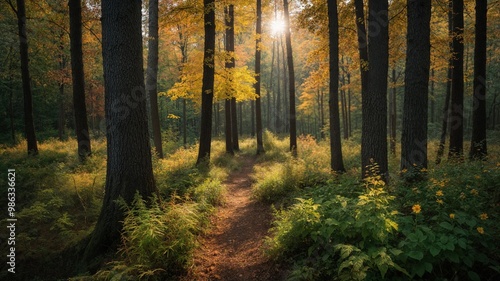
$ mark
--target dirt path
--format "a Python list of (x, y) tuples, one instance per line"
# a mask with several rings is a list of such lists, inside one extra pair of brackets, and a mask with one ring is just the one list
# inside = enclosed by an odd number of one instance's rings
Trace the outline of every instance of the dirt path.
[(269, 206), (251, 199), (251, 177), (255, 158), (250, 156), (242, 156), (242, 168), (232, 173), (224, 183), (227, 187), (226, 204), (218, 209), (212, 220), (213, 229), (206, 236), (202, 237), (201, 246), (195, 254), (194, 267), (183, 280), (193, 280), (204, 281), (213, 280), (236, 281), (263, 281), (280, 280), (281, 273), (263, 255), (261, 246), (270, 226), (272, 216)]

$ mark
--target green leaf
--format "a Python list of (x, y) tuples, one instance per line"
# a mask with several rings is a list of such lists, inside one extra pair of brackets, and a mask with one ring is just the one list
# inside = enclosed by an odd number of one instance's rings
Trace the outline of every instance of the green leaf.
[(424, 265), (427, 272), (430, 273), (432, 272), (433, 267), (431, 263), (426, 262)]
[(431, 255), (435, 257), (436, 256), (440, 253), (441, 249), (437, 247), (433, 246), (432, 246), (429, 248)]
[(463, 249), (466, 249), (467, 247), (466, 239), (462, 238), (461, 237), (458, 241), (458, 245)]
[(448, 230), (452, 230), (453, 228), (453, 226), (448, 222), (441, 222), (439, 225), (443, 228)]
[(421, 260), (422, 260), (424, 256), (423, 252), (415, 250), (414, 251), (410, 251), (407, 255), (412, 258), (420, 261)]
[(475, 281), (480, 281), (480, 278), (478, 274), (473, 271), (468, 271), (468, 275), (470, 279), (470, 280)]

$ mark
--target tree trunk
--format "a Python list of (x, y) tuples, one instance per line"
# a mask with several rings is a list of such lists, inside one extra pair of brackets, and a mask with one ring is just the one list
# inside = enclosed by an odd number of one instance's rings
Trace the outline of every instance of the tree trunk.
[(132, 202), (136, 193), (147, 200), (157, 192), (153, 176), (146, 107), (146, 95), (143, 72), (142, 34), (141, 23), (141, 1), (122, 1), (102, 0), (102, 35), (105, 100), (107, 147), (107, 166), (105, 192), (101, 212), (84, 255), (84, 261), (91, 271), (96, 264), (89, 264), (99, 260), (95, 258), (111, 251), (115, 251), (120, 242), (120, 236), (124, 214), (123, 208), (116, 201), (121, 197), (127, 205)]
[(256, 40), (255, 63), (255, 72), (256, 76), (255, 91), (256, 95), (255, 106), (256, 128), (257, 146), (257, 150), (256, 154), (259, 155), (265, 152), (263, 144), (263, 132), (262, 123), (261, 100), (261, 47), (262, 25), (262, 9), (261, 0), (256, 0), (256, 15), (257, 19), (256, 26)]
[[(225, 130), (226, 152), (231, 155), (234, 155), (233, 145), (232, 136), (233, 138), (232, 125), (232, 119), (231, 98), (233, 95), (232, 84), (233, 82), (230, 76), (227, 82), (229, 85), (227, 93), (226, 91), (225, 108)], [(225, 51), (229, 54), (234, 51), (234, 31), (231, 26), (232, 18), (230, 11), (232, 11), (233, 6), (229, 4), (229, 7), (224, 7), (224, 14), (226, 30), (225, 31)], [(234, 69), (235, 64), (234, 57), (229, 58), (231, 59), (225, 61), (225, 67), (228, 74)]]
[(148, 28), (149, 32), (148, 43), (148, 47), (146, 89), (149, 96), (151, 115), (151, 119), (153, 138), (156, 153), (159, 158), (163, 158), (162, 142), (160, 120), (158, 106), (157, 80), (158, 72), (158, 45), (159, 41), (158, 26), (158, 0), (149, 0), (149, 24)]
[(473, 115), (472, 134), (470, 156), (471, 159), (484, 159), (487, 155), (486, 130), (486, 52), (487, 30), (487, 0), (476, 0), (476, 12), (475, 35), (474, 63), (473, 100)]
[(428, 110), (428, 91), (430, 60), (430, 32), (431, 0), (419, 0), (415, 1), (408, 1), (407, 8), (408, 13), (406, 62), (405, 75), (405, 89), (403, 111), (403, 124), (401, 142), (401, 170), (405, 169), (409, 171), (419, 171), (423, 168), (427, 168), (427, 132)]
[(16, 11), (18, 23), (18, 28), (20, 44), (20, 49), (21, 69), (24, 104), (24, 117), (25, 131), (27, 142), (27, 153), (34, 156), (38, 154), (38, 148), (34, 125), (33, 108), (32, 94), (30, 80), (28, 50), (28, 41), (26, 29), (26, 19), (25, 0), (17, 0), (17, 11)]
[[(368, 59), (369, 74), (367, 91), (362, 94), (362, 138), (361, 142), (362, 176), (365, 177), (381, 175), (384, 180), (388, 181), (387, 138), (387, 91), (388, 57), (388, 28), (389, 24), (388, 15), (388, 0), (369, 1), (369, 25), (373, 28), (369, 28)], [(373, 167), (374, 164), (377, 168)]]
[(197, 165), (204, 164), (208, 165), (210, 160), (212, 124), (212, 106), (214, 93), (214, 74), (215, 66), (214, 62), (215, 40), (215, 0), (204, 0), (204, 29), (205, 33), (204, 54), (203, 74), (202, 89), (201, 93), (202, 97), (201, 122), (200, 139), (199, 153), (197, 159)]
[(275, 124), (275, 129), (277, 134), (282, 133), (281, 109), (281, 80), (280, 73), (281, 75), (280, 66), (280, 52), (279, 48), (280, 44), (280, 42), (278, 39), (276, 48), (277, 52), (276, 54), (277, 60), (277, 64), (276, 68), (277, 74), (276, 85), (277, 83), (277, 89), (275, 105), (276, 105)]
[(340, 126), (338, 89), (339, 81), (339, 39), (338, 24), (337, 1), (328, 1), (329, 52), (329, 110), (330, 132), (331, 166), (331, 170), (337, 172), (345, 172), (342, 155), (341, 138)]
[(430, 89), (430, 124), (435, 123), (435, 99), (436, 101), (435, 94), (435, 73), (434, 68), (431, 69), (430, 80), (430, 84), (431, 82)]
[(297, 147), (296, 124), (296, 119), (295, 96), (295, 77), (291, 39), (290, 23), (288, 5), (288, 0), (283, 0), (284, 8), (285, 35), (287, 59), (288, 70), (289, 94), (289, 112), (290, 144), (290, 150), (293, 156), (297, 157)]
[(396, 155), (396, 149), (397, 127), (396, 129), (397, 123), (397, 116), (396, 105), (397, 101), (396, 97), (397, 91), (396, 84), (397, 80), (396, 75), (396, 70), (394, 67), (392, 70), (392, 77), (393, 87), (390, 94), (389, 101), (389, 115), (390, 137), (390, 152), (392, 155)]
[(464, 5), (463, 0), (453, 0), (453, 17), (453, 34), (452, 51), (454, 55), (453, 66), (452, 89), (451, 95), (450, 130), (449, 157), (461, 160), (463, 157), (463, 139), (464, 117), (463, 111), (464, 87), (463, 61), (464, 55), (463, 29), (464, 27)]
[[(443, 108), (442, 125), (440, 140), (436, 157), (436, 164), (440, 164), (445, 148), (448, 125), (449, 117), (450, 113), (449, 111), (451, 95), (452, 86), (453, 68), (453, 54), (451, 54), (448, 63), (447, 78), (446, 89), (446, 93), (445, 100)], [(448, 33), (450, 37), (453, 35), (453, 0), (448, 0)], [(449, 46), (450, 52), (452, 52), (453, 47), (450, 41)]]
[(361, 80), (362, 96), (364, 96), (367, 90), (369, 77), (368, 74), (368, 40), (366, 31), (364, 11), (364, 7), (363, 0), (354, 0), (355, 8), (356, 22), (357, 30), (358, 48), (360, 60), (360, 72)]
[(83, 62), (82, 39), (82, 15), (81, 0), (69, 0), (70, 28), (71, 54), (72, 79), (73, 81), (73, 101), (75, 117), (75, 128), (78, 146), (78, 155), (83, 162), (91, 153), (91, 147), (87, 116), (85, 93), (84, 69)]

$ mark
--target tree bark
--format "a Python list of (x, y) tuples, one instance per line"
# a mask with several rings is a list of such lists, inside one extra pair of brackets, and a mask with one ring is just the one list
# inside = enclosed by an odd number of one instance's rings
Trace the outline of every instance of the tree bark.
[(405, 77), (405, 90), (403, 110), (403, 122), (401, 142), (401, 170), (405, 169), (409, 171), (419, 171), (423, 168), (427, 168), (427, 132), (428, 110), (428, 92), (430, 61), (430, 29), (431, 7), (431, 0), (409, 0), (407, 3), (407, 16), (408, 20), (407, 31), (407, 43)]
[(106, 130), (107, 142), (107, 166), (105, 192), (101, 212), (89, 242), (85, 250), (84, 261), (91, 271), (96, 264), (90, 264), (100, 260), (96, 258), (116, 249), (120, 242), (120, 234), (124, 217), (124, 211), (116, 201), (120, 197), (127, 205), (132, 202), (136, 193), (147, 200), (157, 192), (153, 176), (146, 106), (146, 95), (143, 72), (141, 1), (124, 1), (102, 0), (102, 40), (105, 95)]
[(28, 155), (34, 156), (38, 154), (38, 150), (37, 141), (34, 124), (32, 95), (29, 69), (28, 46), (28, 41), (26, 29), (26, 17), (25, 0), (17, 0), (17, 11), (15, 11), (17, 15), (20, 46), (21, 72), (24, 103), (24, 119), (25, 131), (27, 142), (27, 149)]
[(256, 154), (259, 155), (265, 153), (265, 150), (263, 144), (263, 130), (262, 121), (261, 98), (261, 47), (262, 25), (262, 7), (261, 0), (256, 0), (256, 15), (257, 19), (256, 24), (256, 40), (255, 63), (255, 72), (256, 76), (255, 91), (256, 95), (255, 106), (256, 135), (257, 146), (257, 150)]
[[(234, 155), (232, 140), (232, 129), (231, 98), (233, 94), (232, 87), (232, 79), (230, 78), (225, 82), (230, 84), (230, 86), (226, 88), (229, 89), (226, 93), (225, 106), (225, 132), (226, 154)], [(229, 13), (229, 9), (226, 5), (224, 8), (224, 15), (226, 28), (225, 35), (225, 51), (229, 54), (234, 51), (234, 33), (231, 27), (231, 17)], [(234, 57), (229, 58), (231, 59), (225, 61), (225, 67), (228, 73), (234, 69), (235, 64)]]
[(486, 128), (486, 53), (487, 31), (487, 0), (476, 0), (475, 46), (474, 53), (474, 61), (473, 102), (473, 113), (472, 134), (470, 154), (470, 159), (484, 159), (487, 155)]
[(197, 165), (208, 165), (210, 160), (212, 124), (212, 106), (214, 93), (214, 74), (215, 66), (214, 62), (215, 40), (215, 0), (204, 0), (204, 29), (205, 33), (203, 74), (202, 87), (201, 93), (202, 97), (201, 122), (199, 151), (197, 159)]
[(363, 0), (354, 0), (355, 10), (357, 31), (358, 49), (360, 60), (360, 72), (361, 80), (362, 96), (367, 92), (368, 82), (369, 77), (368, 74), (368, 40), (365, 23), (364, 8)]
[[(365, 93), (362, 93), (362, 138), (361, 142), (362, 176), (365, 177), (381, 175), (384, 180), (388, 181), (387, 138), (387, 85), (388, 63), (388, 28), (389, 24), (388, 13), (388, 0), (369, 1), (369, 26), (368, 35), (369, 39), (368, 46), (368, 63), (369, 71), (368, 86)], [(378, 168), (373, 167), (374, 163)]]
[(397, 80), (396, 75), (396, 70), (394, 67), (392, 70), (392, 77), (393, 87), (390, 94), (389, 99), (389, 116), (390, 138), (390, 152), (392, 155), (396, 155), (396, 147), (397, 127), (396, 129), (397, 123), (397, 113), (396, 104), (397, 102), (396, 97), (397, 91), (396, 84)]
[(463, 60), (464, 56), (463, 30), (464, 26), (464, 5), (463, 0), (453, 0), (453, 13), (452, 17), (453, 23), (453, 31), (452, 52), (454, 56), (453, 63), (452, 88), (451, 94), (450, 123), (450, 133), (449, 154), (449, 158), (461, 160), (463, 157), (463, 140), (464, 118), (463, 110), (464, 88)]
[(73, 87), (73, 100), (75, 119), (75, 128), (78, 146), (78, 155), (83, 162), (91, 153), (91, 145), (88, 125), (85, 92), (84, 67), (83, 62), (82, 39), (82, 15), (81, 0), (69, 0), (70, 30), (71, 60)]
[(345, 172), (342, 154), (341, 137), (340, 126), (338, 89), (339, 81), (339, 42), (338, 21), (337, 0), (333, 1), (328, 1), (328, 16), (329, 38), (329, 105), (330, 137), (331, 161), (331, 170), (337, 172)]
[(149, 15), (149, 24), (148, 29), (149, 33), (148, 44), (148, 50), (146, 80), (146, 89), (149, 96), (151, 115), (151, 119), (153, 138), (154, 145), (156, 154), (159, 158), (163, 158), (162, 142), (160, 121), (158, 105), (158, 92), (157, 87), (158, 65), (158, 45), (159, 41), (158, 22), (158, 0), (149, 0), (149, 7), (148, 11)]
[(283, 0), (284, 8), (285, 35), (287, 59), (288, 70), (289, 94), (289, 115), (290, 141), (290, 149), (292, 156), (296, 157), (297, 155), (296, 115), (295, 100), (295, 76), (292, 50), (291, 39), (290, 22), (289, 15), (288, 0)]

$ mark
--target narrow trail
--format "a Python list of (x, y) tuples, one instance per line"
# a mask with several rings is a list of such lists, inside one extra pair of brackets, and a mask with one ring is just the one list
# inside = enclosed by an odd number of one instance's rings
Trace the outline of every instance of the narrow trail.
[(242, 164), (241, 169), (231, 173), (224, 183), (227, 188), (226, 202), (224, 206), (219, 207), (211, 221), (213, 227), (208, 234), (201, 238), (201, 246), (195, 253), (194, 266), (183, 280), (207, 281), (212, 280), (237, 281), (262, 281), (281, 280), (282, 272), (266, 259), (262, 251), (263, 238), (268, 234), (272, 217), (269, 205), (254, 201), (251, 197), (251, 179), (255, 158), (251, 156), (242, 156)]

